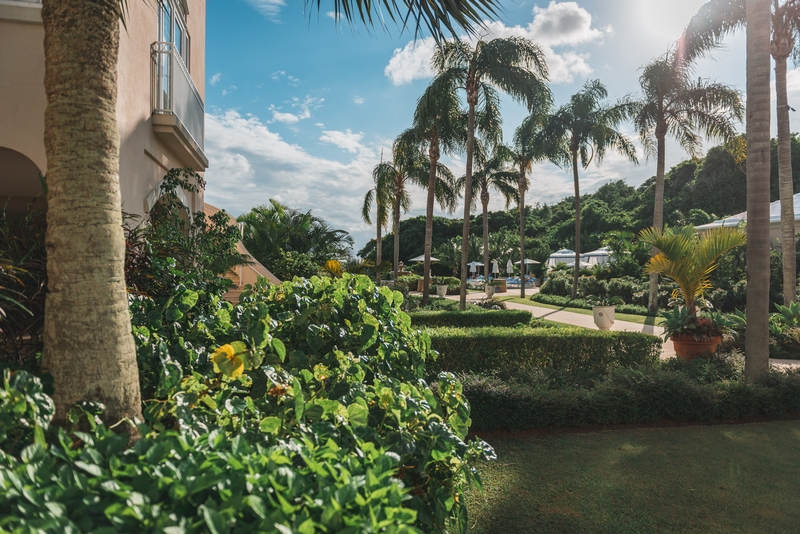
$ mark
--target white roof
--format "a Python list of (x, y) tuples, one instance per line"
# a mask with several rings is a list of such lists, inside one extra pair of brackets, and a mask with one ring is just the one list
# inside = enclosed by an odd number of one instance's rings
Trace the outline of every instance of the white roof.
[[(695, 227), (699, 230), (704, 230), (719, 227), (737, 226), (747, 219), (747, 211), (734, 215), (703, 225)], [(781, 219), (781, 212), (780, 199), (769, 204), (770, 223), (779, 223)], [(795, 220), (800, 222), (800, 193), (796, 193), (793, 197)]]
[(613, 253), (609, 247), (603, 247), (601, 248), (590, 252), (584, 253), (581, 255), (586, 257), (593, 256), (609, 256)]

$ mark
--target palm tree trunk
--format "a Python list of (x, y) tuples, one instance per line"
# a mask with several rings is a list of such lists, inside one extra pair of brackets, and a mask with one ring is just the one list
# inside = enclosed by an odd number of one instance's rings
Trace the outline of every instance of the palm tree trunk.
[(525, 298), (525, 215), (525, 194), (526, 190), (525, 185), (525, 170), (522, 165), (520, 169), (519, 186), (519, 199), (520, 221), (520, 260), (521, 278), (522, 282), (520, 288), (520, 298)]
[[(654, 228), (661, 230), (663, 226), (665, 163), (665, 135), (657, 135), (657, 169), (655, 187), (654, 216), (653, 224)], [(649, 281), (648, 311), (653, 315), (657, 314), (658, 306), (658, 273), (651, 273)], [(651, 255), (657, 254), (658, 250), (653, 247), (651, 249)]]
[(116, 121), (116, 72), (119, 38), (119, 13), (117, 0), (44, 0), (42, 11), (44, 32), (46, 109), (45, 114), (45, 143), (47, 158), (48, 203), (46, 236), (48, 287), (45, 310), (43, 368), (53, 376), (56, 420), (64, 423), (71, 405), (81, 400), (101, 402), (106, 408), (103, 418), (113, 424), (123, 418), (141, 418), (141, 403), (135, 347), (131, 329), (124, 273), (125, 246), (122, 225), (119, 178), (119, 140)]
[(753, 380), (769, 370), (769, 331), (768, 324), (769, 302), (769, 213), (770, 165), (770, 0), (746, 0), (747, 32), (747, 72), (746, 127), (747, 149), (747, 212), (748, 216), (747, 275), (747, 320), (745, 350), (745, 377)]
[(489, 243), (488, 239), (489, 235), (488, 214), (488, 208), (489, 196), (488, 191), (482, 191), (481, 195), (482, 211), (483, 220), (482, 218), (483, 234), (483, 250), (484, 272), (485, 280), (488, 285), (490, 272), (489, 267)]
[(399, 232), (400, 228), (400, 214), (402, 191), (398, 192), (400, 188), (396, 188), (395, 195), (395, 202), (393, 214), (394, 253), (393, 254), (393, 280), (396, 284), (398, 280), (399, 265), (400, 245), (400, 236)]
[(578, 167), (578, 154), (577, 150), (572, 150), (572, 163), (574, 183), (576, 220), (575, 227), (575, 259), (571, 297), (573, 299), (577, 299), (577, 290), (580, 265), (580, 212), (581, 208), (580, 203), (580, 193)]
[(382, 225), (380, 220), (376, 220), (377, 230), (376, 253), (376, 282), (379, 286), (381, 282), (381, 273), (380, 266), (382, 262)]
[(784, 307), (796, 301), (797, 283), (795, 240), (795, 215), (794, 210), (790, 127), (786, 80), (786, 56), (780, 55), (775, 57), (776, 88), (777, 98), (778, 153), (779, 184), (781, 208), (781, 236), (783, 267), (783, 279)]
[(464, 203), (464, 214), (462, 238), (461, 276), (460, 299), (460, 311), (466, 310), (466, 297), (467, 291), (466, 287), (469, 240), (469, 229), (471, 205), (472, 174), (474, 147), (475, 117), (475, 107), (477, 104), (477, 82), (470, 80), (467, 85), (468, 101), (468, 120), (466, 166), (465, 176)]
[(438, 140), (435, 137), (430, 140), (429, 152), (430, 166), (427, 196), (424, 250), (424, 275), (422, 305), (426, 306), (429, 300), (431, 259), (434, 200), (436, 181), (436, 176), (438, 160), (440, 156), (438, 144)]

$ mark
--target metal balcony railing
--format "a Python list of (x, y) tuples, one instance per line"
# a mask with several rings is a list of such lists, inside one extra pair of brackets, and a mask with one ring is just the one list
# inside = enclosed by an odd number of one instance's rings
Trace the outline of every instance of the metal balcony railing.
[(204, 104), (180, 55), (172, 42), (156, 42), (151, 45), (152, 73), (152, 105), (154, 114), (171, 115), (176, 116), (199, 147), (204, 151)]

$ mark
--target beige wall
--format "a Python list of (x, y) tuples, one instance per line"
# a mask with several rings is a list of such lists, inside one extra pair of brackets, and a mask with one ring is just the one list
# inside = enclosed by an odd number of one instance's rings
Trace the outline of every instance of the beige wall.
[[(123, 208), (127, 212), (142, 215), (147, 209), (147, 199), (158, 186), (168, 168), (189, 166), (190, 162), (181, 160), (153, 133), (151, 93), (151, 44), (158, 40), (158, 12), (156, 0), (128, 2), (127, 30), (122, 24), (119, 51), (117, 117), (120, 140), (120, 180)], [(26, 155), (43, 172), (47, 171), (43, 140), (46, 98), (43, 85), (44, 71), (43, 31), (38, 6), (0, 0), (0, 145)], [(205, 0), (188, 0), (187, 29), (191, 39), (190, 73), (199, 93), (204, 99), (205, 53)], [(0, 197), (11, 194), (11, 182), (18, 179), (0, 171)], [(203, 209), (202, 194), (188, 196), (189, 208), (196, 212)]]

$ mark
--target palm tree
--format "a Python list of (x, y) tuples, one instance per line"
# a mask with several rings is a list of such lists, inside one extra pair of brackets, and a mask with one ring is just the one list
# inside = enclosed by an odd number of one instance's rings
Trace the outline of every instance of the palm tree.
[[(800, 29), (800, 0), (787, 0), (781, 5), (778, 0), (772, 0), (772, 14), (771, 18), (772, 40), (770, 44), (770, 52), (775, 61), (776, 85), (776, 111), (778, 130), (778, 153), (779, 187), (781, 206), (781, 235), (783, 270), (784, 306), (796, 300), (795, 216), (794, 211), (791, 159), (791, 142), (786, 77), (787, 58), (793, 53), (796, 35)], [(746, 0), (712, 0), (701, 7), (685, 30), (682, 40), (684, 53), (690, 59), (707, 53), (719, 44), (724, 35), (746, 25)]]
[[(512, 37), (494, 39), (488, 42), (479, 39), (474, 46), (468, 41), (462, 39), (444, 42), (433, 54), (432, 65), (439, 76), (458, 87), (466, 91), (468, 110), (464, 222), (462, 237), (465, 245), (469, 238), (469, 225), (471, 201), (473, 162), (476, 126), (476, 111), (479, 101), (496, 101), (495, 86), (532, 108), (539, 105), (543, 98), (551, 98), (545, 82), (548, 74), (543, 52), (539, 46), (525, 38)], [(466, 280), (467, 246), (462, 246), (460, 307), (463, 311), (466, 306)]]
[(579, 163), (585, 169), (594, 160), (600, 164), (608, 148), (612, 148), (633, 162), (638, 163), (635, 148), (630, 139), (615, 129), (621, 121), (632, 114), (634, 107), (632, 102), (624, 100), (612, 106), (603, 105), (602, 101), (607, 97), (606, 87), (598, 80), (590, 80), (585, 83), (583, 89), (571, 97), (570, 102), (560, 107), (550, 119), (547, 129), (549, 138), (558, 139), (567, 147), (569, 157), (567, 162), (563, 160), (562, 151), (555, 151), (553, 162), (560, 165), (569, 165), (573, 172), (575, 195), (575, 259), (572, 292), (572, 299), (577, 298), (577, 287), (580, 258), (580, 210)]
[[(531, 183), (526, 174), (531, 171), (532, 163), (552, 159), (559, 159), (555, 153), (559, 147), (558, 143), (554, 143), (545, 137), (547, 123), (549, 119), (549, 106), (532, 112), (515, 131), (513, 147), (508, 148), (508, 156), (513, 164), (518, 169), (517, 188), (519, 215), (519, 247), (520, 263), (523, 277), (525, 273), (525, 225), (525, 195)], [(520, 284), (520, 298), (525, 298), (525, 282)]]
[[(633, 120), (648, 157), (655, 154), (657, 161), (653, 226), (657, 229), (663, 228), (665, 158), (665, 139), (668, 134), (675, 138), (682, 147), (693, 157), (699, 156), (701, 141), (698, 129), (707, 137), (728, 141), (735, 136), (734, 122), (743, 120), (743, 107), (739, 92), (724, 84), (712, 83), (693, 78), (691, 65), (673, 51), (669, 52), (645, 65), (639, 80), (643, 95), (637, 102)], [(658, 273), (650, 275), (649, 308), (653, 314), (657, 311)]]
[[(412, 129), (416, 132), (420, 146), (427, 147), (430, 164), (428, 177), (424, 247), (424, 265), (422, 306), (426, 306), (429, 300), (431, 251), (432, 243), (434, 199), (437, 187), (437, 175), (443, 175), (439, 160), (442, 152), (451, 153), (463, 147), (466, 141), (466, 117), (460, 107), (460, 103), (455, 87), (444, 78), (436, 77), (417, 102)], [(457, 198), (453, 183), (442, 184), (440, 195), (449, 214), (455, 210)]]
[[(500, 145), (491, 156), (485, 153), (485, 149), (478, 150), (479, 155), (476, 159), (477, 169), (472, 178), (472, 190), (468, 193), (472, 201), (471, 205), (474, 207), (479, 196), (482, 206), (483, 236), (483, 254), (484, 272), (487, 278), (490, 272), (489, 267), (489, 240), (488, 207), (490, 199), (490, 189), (494, 189), (502, 195), (505, 200), (507, 209), (512, 201), (518, 200), (518, 192), (516, 188), (518, 180), (518, 174), (509, 165), (508, 150)], [(466, 186), (466, 175), (458, 178), (457, 189), (461, 192)]]
[(376, 240), (376, 282), (380, 285), (382, 258), (382, 230), (386, 227), (388, 220), (388, 209), (392, 203), (391, 194), (391, 183), (381, 181), (379, 177), (373, 176), (375, 186), (366, 193), (363, 202), (361, 215), (363, 220), (368, 224), (372, 224), (371, 213), (373, 201), (376, 206), (376, 217), (375, 221), (377, 233)]
[(747, 120), (746, 127), (747, 149), (747, 203), (748, 225), (747, 269), (748, 273), (747, 296), (747, 332), (745, 350), (745, 376), (752, 380), (769, 371), (769, 200), (770, 178), (770, 85), (769, 61), (770, 47), (770, 11), (769, 0), (747, 0)]

